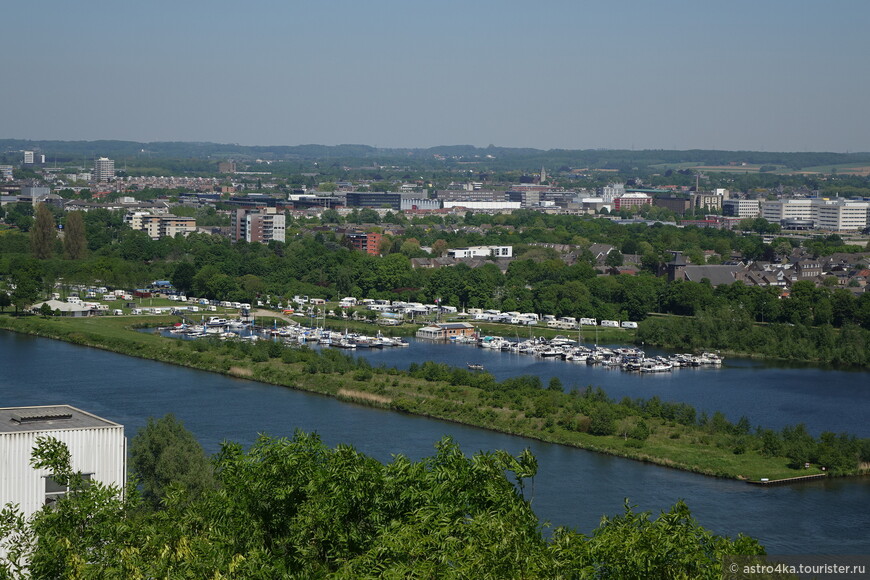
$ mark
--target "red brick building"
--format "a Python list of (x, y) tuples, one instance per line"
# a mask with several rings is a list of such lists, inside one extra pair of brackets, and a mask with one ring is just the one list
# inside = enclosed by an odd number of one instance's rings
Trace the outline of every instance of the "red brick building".
[(614, 198), (613, 202), (615, 211), (619, 211), (622, 209), (639, 208), (644, 205), (652, 205), (652, 199), (649, 195), (642, 193), (628, 193), (618, 197)]
[(380, 251), (380, 245), (383, 234), (377, 233), (348, 232), (346, 236), (353, 248), (367, 253), (371, 255), (379, 255)]

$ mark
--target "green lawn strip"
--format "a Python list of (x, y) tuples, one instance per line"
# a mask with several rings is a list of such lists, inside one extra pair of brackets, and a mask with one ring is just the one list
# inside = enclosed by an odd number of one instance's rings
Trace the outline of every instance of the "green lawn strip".
[[(137, 332), (132, 328), (138, 325), (172, 325), (178, 317), (104, 317), (83, 319), (0, 316), (0, 328), (57, 339), (131, 355), (337, 397), (343, 400), (451, 421), (554, 443), (563, 444), (714, 476), (756, 480), (765, 477), (774, 479), (819, 473), (813, 469), (797, 471), (786, 467), (787, 459), (764, 457), (751, 448), (734, 454), (734, 438), (721, 434), (713, 435), (698, 427), (679, 425), (671, 426), (660, 420), (645, 418), (652, 434), (643, 442), (616, 435), (594, 435), (565, 427), (562, 423), (576, 419), (571, 395), (551, 392), (539, 395), (535, 400), (512, 400), (505, 403), (500, 397), (473, 387), (419, 379), (393, 369), (358, 370), (346, 372), (314, 372), (304, 363), (284, 363), (279, 357), (257, 362), (235, 351), (199, 341), (184, 341), (163, 337), (156, 333)], [(542, 399), (556, 408), (544, 417), (533, 417), (528, 415)]]

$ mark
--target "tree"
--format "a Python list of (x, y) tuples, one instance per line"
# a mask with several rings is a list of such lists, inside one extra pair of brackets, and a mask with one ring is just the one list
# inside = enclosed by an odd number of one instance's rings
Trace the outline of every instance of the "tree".
[(173, 286), (178, 290), (186, 293), (192, 290), (194, 286), (194, 278), (196, 274), (196, 268), (191, 262), (179, 262), (175, 267), (170, 277), (170, 280)]
[(192, 433), (184, 428), (183, 423), (175, 418), (171, 413), (158, 420), (149, 419), (145, 427), (141, 428), (131, 442), (130, 451), (132, 473), (141, 487), (143, 499), (154, 507), (158, 507), (172, 485), (182, 486), (191, 497), (197, 497), (214, 486), (213, 470), (201, 446)]
[(44, 203), (40, 203), (37, 207), (35, 220), (33, 228), (31, 232), (31, 249), (34, 257), (38, 259), (46, 259), (52, 256), (54, 248), (54, 242), (56, 238), (56, 228), (53, 215), (50, 210)]
[(342, 218), (335, 209), (327, 209), (322, 212), (320, 217), (321, 223), (326, 224), (330, 223), (339, 224), (343, 222)]
[(614, 249), (608, 253), (605, 259), (605, 264), (609, 267), (618, 267), (623, 265), (624, 259), (623, 255), (618, 249)]
[(442, 239), (438, 239), (431, 245), (432, 252), (435, 256), (440, 257), (444, 256), (448, 248), (448, 245), (446, 241)]
[(53, 316), (53, 311), (47, 302), (43, 302), (43, 303), (40, 307), (39, 311), (40, 315), (46, 318)]
[(42, 284), (42, 268), (39, 262), (31, 258), (18, 257), (12, 261), (11, 267), (12, 273), (10, 279), (15, 288), (11, 296), (11, 300), (15, 307), (17, 312), (24, 310), (38, 298)]
[(8, 293), (0, 290), (0, 312), (5, 311), (5, 308), (11, 305), (12, 301)]
[(76, 260), (80, 259), (84, 257), (87, 249), (87, 244), (84, 221), (81, 212), (75, 211), (67, 214), (64, 226), (64, 237), (63, 242), (65, 254), (69, 259)]

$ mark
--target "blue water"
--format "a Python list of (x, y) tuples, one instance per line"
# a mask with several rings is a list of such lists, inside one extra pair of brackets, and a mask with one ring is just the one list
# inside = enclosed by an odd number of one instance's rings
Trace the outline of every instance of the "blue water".
[[(642, 509), (657, 513), (684, 498), (701, 524), (716, 532), (732, 536), (742, 531), (759, 539), (771, 553), (822, 554), (870, 554), (870, 523), (866, 506), (870, 498), (870, 482), (867, 478), (814, 482), (787, 487), (761, 488), (734, 481), (716, 479), (556, 445), (542, 443), (463, 426), (340, 402), (334, 399), (48, 340), (0, 332), (0, 398), (3, 406), (70, 404), (125, 425), (129, 437), (151, 417), (174, 412), (211, 453), (226, 439), (250, 445), (260, 433), (289, 437), (296, 428), (319, 433), (326, 444), (348, 443), (384, 462), (396, 453), (416, 458), (432, 455), (434, 443), (444, 435), (452, 435), (466, 453), (503, 448), (515, 454), (529, 446), (540, 461), (534, 487), (533, 508), (543, 520), (589, 532), (603, 516), (621, 514), (624, 497)], [(612, 395), (623, 396), (614, 389), (622, 389), (632, 396), (660, 396), (691, 402), (680, 394), (703, 393), (703, 387), (685, 385), (700, 383), (707, 386), (714, 376), (722, 386), (731, 371), (743, 375), (731, 385), (731, 397), (750, 407), (749, 392), (779, 393), (786, 414), (798, 416), (801, 408), (817, 410), (810, 383), (794, 390), (788, 385), (765, 385), (781, 372), (816, 375), (820, 389), (837, 390), (841, 384), (823, 377), (854, 376), (811, 369), (779, 369), (753, 365), (680, 375), (697, 379), (645, 377), (488, 352), (484, 364), (498, 376), (509, 369), (511, 359), (524, 369), (531, 366), (582, 378), (577, 384), (602, 384)], [(440, 352), (446, 362), (463, 365), (483, 351), (451, 345), (422, 346), (371, 352), (372, 359), (395, 362)], [(827, 430), (838, 423), (838, 416), (817, 412), (817, 423)], [(848, 394), (837, 397), (839, 413), (849, 411)], [(842, 383), (847, 392), (855, 391), (855, 384)], [(868, 409), (864, 398), (851, 403)]]
[(367, 349), (356, 351), (355, 356), (366, 356), (374, 366), (383, 365), (406, 369), (412, 362), (430, 360), (463, 367), (469, 362), (479, 363), (499, 380), (522, 374), (540, 375), (545, 386), (552, 376), (558, 377), (566, 388), (602, 387), (613, 399), (660, 396), (663, 400), (687, 403), (710, 414), (719, 410), (735, 423), (744, 414), (754, 426), (778, 429), (803, 422), (811, 433), (818, 434), (823, 431), (848, 432), (863, 437), (870, 437), (870, 422), (867, 417), (870, 406), (870, 372), (820, 369), (806, 365), (772, 364), (750, 359), (726, 358), (723, 367), (694, 367), (677, 369), (669, 373), (627, 373), (615, 369), (479, 348), (473, 345), (438, 343), (412, 340), (411, 347), (403, 349)]

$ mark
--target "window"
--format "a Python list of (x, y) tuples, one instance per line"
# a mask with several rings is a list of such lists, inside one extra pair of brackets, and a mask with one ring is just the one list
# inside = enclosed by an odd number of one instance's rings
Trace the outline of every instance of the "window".
[[(52, 475), (45, 476), (45, 492), (44, 505), (52, 505), (57, 502), (60, 498), (66, 495), (70, 491), (69, 486), (62, 485), (56, 481)], [(88, 473), (81, 476), (85, 485), (89, 483), (93, 474)]]

